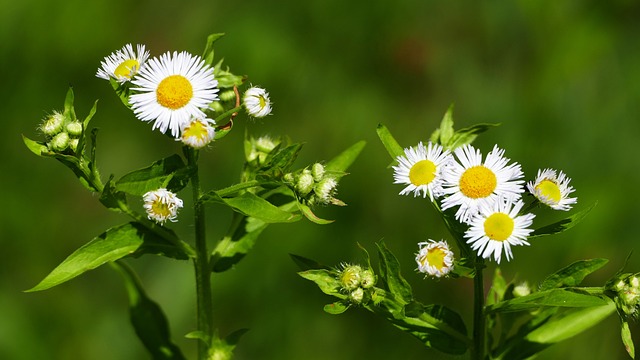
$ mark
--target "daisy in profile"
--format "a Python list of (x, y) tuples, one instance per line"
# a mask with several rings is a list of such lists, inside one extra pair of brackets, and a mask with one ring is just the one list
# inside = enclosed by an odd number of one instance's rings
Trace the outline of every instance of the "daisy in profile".
[(408, 185), (400, 192), (400, 195), (406, 195), (413, 192), (414, 196), (418, 196), (421, 192), (424, 199), (428, 196), (433, 201), (434, 197), (442, 196), (442, 177), (444, 168), (452, 161), (452, 157), (448, 150), (444, 150), (440, 145), (429, 142), (426, 147), (421, 141), (417, 147), (408, 148), (404, 150), (404, 156), (397, 156), (398, 166), (393, 166), (394, 172), (394, 184), (404, 184)]
[(445, 276), (453, 269), (454, 255), (450, 250), (447, 242), (443, 240), (436, 242), (432, 239), (427, 242), (418, 243), (419, 247), (419, 251), (415, 259), (418, 265), (418, 271), (434, 277), (441, 277)]
[(166, 220), (175, 221), (179, 209), (183, 207), (183, 201), (180, 199), (173, 193), (164, 188), (162, 188), (148, 192), (143, 195), (144, 207), (147, 213), (149, 219), (157, 222), (163, 225)]
[(134, 51), (131, 44), (127, 44), (122, 49), (117, 51), (106, 57), (101, 63), (101, 68), (97, 71), (96, 76), (106, 80), (113, 78), (121, 84), (131, 80), (132, 77), (138, 73), (148, 58), (149, 54), (144, 45), (137, 45), (137, 51)]
[(272, 108), (270, 98), (269, 100), (269, 95), (266, 90), (258, 87), (252, 87), (246, 90), (243, 97), (243, 104), (248, 114), (254, 117), (258, 118), (263, 117), (271, 113)]
[(215, 134), (215, 121), (207, 118), (203, 119), (192, 118), (191, 122), (182, 129), (180, 140), (186, 145), (196, 149), (201, 149), (213, 141)]
[(574, 191), (573, 187), (569, 186), (570, 179), (561, 171), (557, 174), (556, 170), (550, 169), (538, 170), (538, 171), (535, 181), (527, 183), (527, 189), (541, 202), (556, 210), (560, 210), (567, 211), (571, 209), (571, 205), (577, 203), (577, 198), (569, 198), (569, 195)]
[(133, 90), (138, 92), (130, 96), (130, 102), (133, 112), (140, 120), (154, 122), (153, 129), (158, 128), (164, 134), (168, 129), (175, 138), (179, 138), (181, 129), (190, 124), (192, 118), (202, 119), (206, 117), (202, 109), (207, 108), (211, 102), (218, 100), (218, 82), (214, 79), (213, 68), (205, 64), (201, 58), (185, 52), (172, 54), (168, 52), (157, 58), (150, 59), (133, 80)]
[(535, 214), (518, 215), (524, 204), (521, 200), (513, 201), (502, 197), (497, 199), (491, 204), (483, 204), (480, 209), (479, 213), (475, 214), (470, 221), (470, 226), (464, 235), (470, 245), (472, 250), (476, 250), (478, 255), (484, 258), (489, 258), (493, 255), (494, 259), (499, 265), (503, 251), (508, 262), (513, 256), (510, 246), (530, 245), (526, 240), (533, 230), (529, 228), (532, 224)]
[(516, 163), (508, 164), (509, 159), (504, 157), (504, 151), (496, 146), (487, 155), (483, 163), (481, 152), (470, 145), (466, 145), (455, 149), (454, 153), (459, 162), (453, 162), (448, 166), (444, 175), (443, 192), (447, 196), (442, 202), (442, 211), (459, 205), (455, 216), (457, 220), (466, 223), (477, 213), (480, 207), (492, 204), (497, 198), (502, 197), (511, 200), (519, 199), (522, 192), (524, 181), (520, 180), (523, 176), (520, 165)]

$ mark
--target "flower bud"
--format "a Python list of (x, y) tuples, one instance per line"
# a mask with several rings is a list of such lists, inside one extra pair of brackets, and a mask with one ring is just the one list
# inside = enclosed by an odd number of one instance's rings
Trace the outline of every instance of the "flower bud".
[(318, 202), (322, 204), (328, 204), (332, 200), (335, 190), (337, 186), (337, 182), (334, 178), (326, 177), (319, 182), (315, 185), (314, 189)]
[(225, 102), (228, 101), (235, 100), (236, 95), (234, 90), (228, 90), (220, 93), (220, 100)]
[(259, 138), (255, 141), (255, 145), (257, 150), (265, 153), (270, 153), (279, 143), (279, 141), (275, 141), (269, 137), (268, 136), (264, 136)]
[(359, 287), (361, 282), (361, 278), (362, 268), (358, 265), (344, 265), (343, 270), (339, 274), (339, 280), (344, 290), (351, 291)]
[(358, 287), (358, 288), (351, 292), (350, 291), (349, 297), (351, 301), (357, 304), (361, 303), (364, 297), (364, 291), (362, 288)]
[(266, 116), (271, 113), (271, 102), (269, 98), (269, 94), (264, 89), (256, 87), (250, 87), (244, 94), (243, 99), (243, 103), (246, 110), (249, 115), (257, 118)]
[(309, 170), (305, 169), (299, 176), (296, 184), (296, 188), (301, 195), (305, 196), (310, 193), (313, 188), (314, 184), (314, 179)]
[(514, 297), (521, 297), (529, 295), (531, 292), (531, 290), (527, 282), (524, 282), (514, 287), (513, 292), (512, 292)]
[(323, 165), (319, 163), (314, 163), (311, 169), (311, 172), (313, 176), (313, 177), (316, 182), (320, 182), (323, 178), (325, 173), (325, 170)]
[(70, 139), (69, 144), (69, 148), (74, 152), (76, 152), (77, 148), (79, 144), (79, 139), (77, 138), (72, 138), (74, 139)]
[(70, 139), (68, 133), (64, 132), (61, 132), (54, 136), (51, 140), (49, 144), (50, 149), (56, 151), (62, 151), (66, 149), (69, 145), (69, 141)]
[(55, 111), (54, 110), (53, 114), (49, 115), (44, 121), (40, 127), (40, 129), (45, 135), (49, 136), (53, 136), (59, 133), (62, 129), (65, 119), (63, 115)]
[(83, 128), (82, 123), (81, 123), (77, 121), (73, 121), (75, 122), (71, 122), (66, 125), (66, 130), (69, 135), (73, 137), (77, 137), (81, 135), (82, 133)]
[(376, 279), (375, 275), (371, 269), (365, 269), (361, 274), (361, 279), (360, 284), (363, 288), (367, 289), (375, 285)]

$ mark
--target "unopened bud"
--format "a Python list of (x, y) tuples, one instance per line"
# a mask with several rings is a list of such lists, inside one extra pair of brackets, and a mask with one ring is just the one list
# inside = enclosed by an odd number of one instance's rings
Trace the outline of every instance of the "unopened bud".
[(45, 135), (49, 136), (53, 136), (59, 133), (62, 129), (64, 122), (64, 116), (59, 113), (54, 111), (54, 113), (48, 116), (41, 125), (40, 129)]
[(62, 151), (66, 149), (69, 145), (69, 139), (70, 141), (69, 135), (65, 132), (61, 132), (54, 136), (51, 140), (49, 144), (51, 149), (55, 151)]
[(67, 123), (66, 130), (69, 135), (73, 137), (77, 137), (81, 135), (83, 130), (82, 123), (81, 123), (77, 121)]
[(320, 163), (316, 163), (312, 165), (311, 172), (313, 176), (313, 177), (316, 182), (320, 182), (324, 176), (325, 172), (324, 166)]
[(296, 187), (299, 193), (303, 196), (305, 196), (311, 192), (313, 188), (314, 184), (314, 179), (309, 170), (306, 169), (299, 175)]

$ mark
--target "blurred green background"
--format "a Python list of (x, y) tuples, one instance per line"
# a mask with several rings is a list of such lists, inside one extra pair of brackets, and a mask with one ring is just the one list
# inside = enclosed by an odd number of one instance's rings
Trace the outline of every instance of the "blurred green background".
[[(605, 268), (587, 279), (590, 285), (601, 285), (622, 266), (629, 253), (636, 250), (628, 265), (629, 271), (640, 271), (636, 229), (640, 161), (638, 157), (640, 90), (640, 5), (635, 1), (428, 1), (408, 0), (360, 2), (336, 1), (90, 1), (0, 0), (0, 67), (6, 129), (2, 132), (3, 169), (0, 176), (3, 209), (0, 224), (0, 359), (144, 359), (148, 357), (129, 325), (126, 295), (118, 274), (105, 266), (43, 293), (25, 293), (69, 254), (107, 228), (129, 220), (104, 209), (61, 163), (32, 155), (22, 143), (21, 133), (36, 139), (39, 121), (54, 109), (61, 109), (69, 83), (74, 86), (78, 116), (85, 116), (96, 98), (100, 100), (92, 125), (100, 128), (97, 159), (103, 175), (120, 176), (180, 150), (179, 146), (135, 118), (119, 102), (108, 84), (94, 75), (103, 57), (127, 43), (145, 43), (154, 56), (169, 50), (186, 50), (200, 55), (208, 33), (227, 32), (215, 49), (236, 74), (249, 74), (251, 84), (266, 86), (275, 104), (274, 115), (262, 120), (238, 119), (237, 130), (202, 155), (204, 187), (214, 190), (235, 182), (241, 169), (243, 133), (285, 135), (306, 143), (296, 167), (331, 158), (359, 139), (369, 143), (340, 186), (338, 197), (350, 206), (320, 208), (319, 215), (338, 221), (325, 227), (306, 222), (268, 227), (253, 251), (234, 270), (214, 276), (216, 324), (223, 335), (240, 328), (250, 328), (236, 350), (237, 359), (450, 359), (365, 311), (354, 310), (337, 317), (323, 313), (322, 305), (333, 300), (298, 275), (288, 253), (300, 254), (330, 265), (361, 260), (358, 242), (374, 252), (374, 243), (383, 238), (399, 259), (420, 301), (443, 303), (470, 319), (471, 281), (427, 281), (414, 271), (417, 242), (447, 237), (442, 224), (425, 200), (398, 196), (401, 186), (393, 185), (388, 156), (375, 135), (376, 124), (384, 122), (404, 147), (427, 139), (452, 101), (457, 128), (480, 122), (503, 123), (475, 142), (485, 153), (496, 143), (506, 149), (506, 156), (521, 163), (529, 180), (542, 166), (563, 169), (573, 180), (580, 209), (599, 201), (586, 221), (562, 235), (533, 241), (531, 247), (514, 249), (515, 260), (502, 266), (504, 276), (536, 284), (552, 271), (579, 259), (602, 257), (612, 260)], [(192, 266), (187, 263), (149, 256), (131, 262), (139, 272), (150, 295), (164, 307), (176, 342), (193, 358), (196, 343), (182, 336), (195, 328)], [(541, 354), (541, 359), (625, 359), (617, 318), (611, 317), (600, 325)], [(221, 207), (208, 210), (208, 228), (211, 242), (220, 237), (230, 217)], [(194, 233), (185, 211), (183, 220), (174, 226), (187, 240)], [(538, 218), (538, 225), (555, 220), (561, 213)], [(640, 327), (632, 325), (637, 345)]]

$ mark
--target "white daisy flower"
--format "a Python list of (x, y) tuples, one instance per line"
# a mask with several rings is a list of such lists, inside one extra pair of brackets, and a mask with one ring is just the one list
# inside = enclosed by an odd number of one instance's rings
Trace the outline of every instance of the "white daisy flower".
[(206, 146), (214, 139), (215, 133), (215, 129), (213, 125), (215, 125), (215, 121), (210, 119), (200, 119), (192, 118), (191, 122), (182, 129), (180, 140), (186, 145), (196, 149), (200, 149)]
[(163, 224), (166, 220), (175, 221), (179, 209), (183, 207), (183, 201), (180, 199), (173, 193), (164, 188), (161, 188), (154, 191), (149, 191), (143, 195), (144, 207), (147, 213), (149, 219), (157, 222)]
[(149, 52), (145, 50), (145, 45), (137, 45), (137, 51), (134, 51), (131, 44), (127, 44), (122, 49), (117, 51), (106, 57), (101, 63), (101, 68), (97, 71), (96, 76), (103, 79), (108, 80), (112, 78), (116, 79), (119, 83), (123, 83), (129, 81), (133, 76), (137, 74), (145, 63), (149, 56)]
[(455, 149), (455, 154), (459, 162), (452, 162), (445, 170), (443, 186), (445, 195), (449, 195), (442, 202), (442, 211), (459, 205), (455, 216), (457, 220), (466, 223), (476, 214), (481, 206), (489, 205), (501, 197), (514, 201), (520, 198), (523, 188), (524, 181), (520, 180), (523, 176), (520, 165), (516, 163), (508, 165), (509, 159), (504, 157), (504, 151), (496, 146), (487, 155), (483, 163), (481, 152), (470, 145), (466, 145)]
[(263, 117), (271, 113), (272, 108), (270, 99), (268, 94), (265, 89), (260, 88), (256, 87), (251, 87), (245, 91), (243, 98), (243, 103), (247, 112), (254, 117)]
[(218, 82), (214, 79), (213, 68), (205, 64), (201, 58), (185, 52), (172, 54), (168, 52), (158, 58), (151, 58), (137, 75), (132, 82), (136, 87), (131, 89), (139, 93), (131, 95), (130, 100), (132, 110), (139, 119), (145, 121), (154, 121), (153, 129), (159, 128), (164, 134), (169, 128), (173, 137), (178, 138), (181, 129), (188, 125), (193, 117), (201, 119), (206, 117), (202, 109), (207, 108), (211, 102), (218, 100)]
[(490, 258), (492, 254), (495, 261), (499, 264), (503, 250), (508, 262), (513, 256), (510, 246), (531, 245), (525, 240), (533, 230), (528, 228), (533, 223), (534, 214), (518, 215), (524, 204), (521, 200), (514, 202), (505, 198), (499, 198), (491, 204), (484, 204), (480, 207), (480, 211), (472, 217), (469, 228), (464, 235), (470, 245), (472, 250), (477, 250), (477, 255), (486, 258)]
[(442, 195), (442, 177), (444, 168), (453, 160), (449, 151), (443, 149), (440, 145), (429, 142), (426, 148), (421, 141), (417, 147), (413, 147), (404, 149), (405, 156), (397, 156), (398, 166), (393, 166), (394, 172), (394, 184), (404, 184), (408, 185), (400, 192), (400, 195), (406, 195), (412, 193), (417, 196), (422, 192), (423, 199), (429, 196), (432, 202), (434, 198)]
[(447, 242), (443, 240), (436, 242), (432, 239), (427, 242), (418, 243), (419, 247), (419, 251), (415, 259), (418, 265), (418, 271), (434, 277), (440, 277), (445, 276), (453, 269), (454, 255), (450, 250)]
[(561, 170), (558, 176), (556, 170), (550, 169), (538, 170), (538, 171), (535, 181), (527, 183), (527, 189), (541, 202), (556, 210), (560, 210), (567, 211), (571, 209), (571, 205), (577, 203), (577, 198), (569, 198), (569, 196), (575, 189), (569, 185), (570, 180)]

